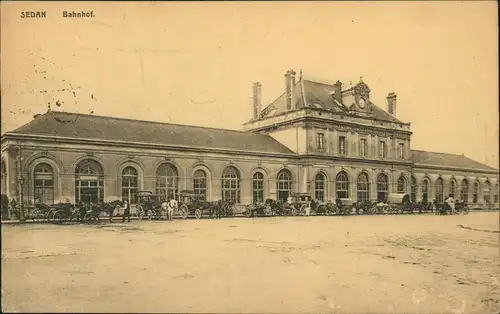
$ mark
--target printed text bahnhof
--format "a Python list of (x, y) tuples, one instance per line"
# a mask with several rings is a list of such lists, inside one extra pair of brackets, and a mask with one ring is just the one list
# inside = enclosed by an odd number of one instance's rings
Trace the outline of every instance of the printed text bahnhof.
[[(94, 12), (95, 11), (62, 11), (62, 17), (65, 18), (80, 18), (95, 17)], [(46, 18), (47, 16), (47, 12), (45, 11), (22, 11), (20, 17), (23, 18)]]

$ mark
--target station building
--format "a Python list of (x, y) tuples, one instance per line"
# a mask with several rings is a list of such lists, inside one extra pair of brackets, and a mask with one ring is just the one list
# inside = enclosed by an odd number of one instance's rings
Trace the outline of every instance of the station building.
[(262, 87), (258, 82), (253, 85), (253, 116), (243, 127), (242, 131), (163, 123), (54, 111), (35, 116), (31, 122), (3, 135), (1, 140), (2, 194), (19, 200), (22, 193), (24, 204), (28, 207), (39, 201), (48, 204), (63, 202), (128, 200), (134, 205), (137, 201), (137, 191), (148, 190), (167, 198), (175, 197), (183, 190), (192, 190), (203, 195), (208, 200), (233, 200), (242, 205), (269, 198), (283, 200), (292, 192), (309, 193), (317, 200), (333, 201), (337, 198), (365, 201), (386, 200), (390, 193), (409, 193), (414, 201), (442, 201), (449, 193), (478, 207), (494, 204), (498, 205), (499, 171), (461, 155), (411, 150), (411, 125), (396, 118), (397, 95), (389, 92), (385, 110), (370, 101), (370, 88), (362, 81), (345, 89), (340, 81), (330, 84), (308, 80), (290, 70), (285, 75), (285, 87), (283, 93), (267, 106), (263, 106), (261, 94)]

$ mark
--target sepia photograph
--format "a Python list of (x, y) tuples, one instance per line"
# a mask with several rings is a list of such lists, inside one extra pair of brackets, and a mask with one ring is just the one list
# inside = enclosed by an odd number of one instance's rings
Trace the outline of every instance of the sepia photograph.
[(497, 1), (226, 1), (71, 2), (2, 1), (0, 5), (1, 193), (1, 312), (11, 313), (500, 313), (500, 268), (498, 6)]

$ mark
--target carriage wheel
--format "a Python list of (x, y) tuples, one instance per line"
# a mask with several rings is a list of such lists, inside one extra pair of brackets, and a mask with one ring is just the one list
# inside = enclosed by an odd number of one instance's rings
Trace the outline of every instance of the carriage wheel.
[(253, 211), (252, 213), (251, 205), (249, 205), (246, 207), (245, 216), (248, 218), (252, 217)]
[(468, 206), (464, 206), (466, 207), (462, 208), (462, 212), (465, 216), (466, 215), (469, 213), (469, 209)]
[(201, 219), (202, 215), (202, 210), (198, 208), (195, 210), (195, 215), (196, 219)]
[(402, 209), (401, 207), (397, 209), (398, 214), (403, 214), (404, 212), (403, 207)]
[(292, 215), (294, 216), (298, 216), (298, 212), (296, 208), (292, 208)]
[(86, 213), (84, 217), (84, 220), (85, 224), (89, 224), (94, 222), (95, 219), (94, 218), (92, 214), (93, 213)]
[(153, 211), (152, 210), (148, 210), (147, 212), (147, 216), (148, 220), (152, 220), (154, 217)]
[(188, 212), (188, 207), (184, 204), (179, 208), (179, 212), (182, 219), (186, 219), (188, 216), (189, 210)]
[(45, 216), (43, 212), (41, 210), (37, 209), (35, 209), (32, 214), (31, 220), (32, 218), (33, 222), (43, 221)]
[(59, 210), (54, 213), (54, 218), (53, 218), (55, 223), (61, 224), (62, 223), (64, 219), (64, 215), (63, 211)]
[(137, 208), (136, 213), (139, 220), (142, 220), (144, 217), (144, 210), (141, 205), (138, 205)]

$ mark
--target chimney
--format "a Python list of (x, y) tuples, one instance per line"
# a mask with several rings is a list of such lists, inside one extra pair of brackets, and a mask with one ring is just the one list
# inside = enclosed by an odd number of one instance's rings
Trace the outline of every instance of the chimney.
[(293, 97), (294, 95), (295, 78), (296, 72), (292, 70), (288, 70), (285, 75), (285, 80), (286, 90), (285, 94), (286, 98), (286, 110), (293, 110), (295, 105)]
[(253, 83), (253, 118), (255, 119), (259, 119), (260, 117), (261, 110), (262, 104), (261, 89), (262, 85), (258, 82)]
[(334, 97), (341, 105), (342, 103), (342, 83), (339, 81), (337, 81), (334, 85)]
[(388, 113), (389, 113), (394, 116), (396, 115), (396, 99), (397, 95), (393, 92), (392, 92), (388, 94), (387, 99), (388, 109)]

